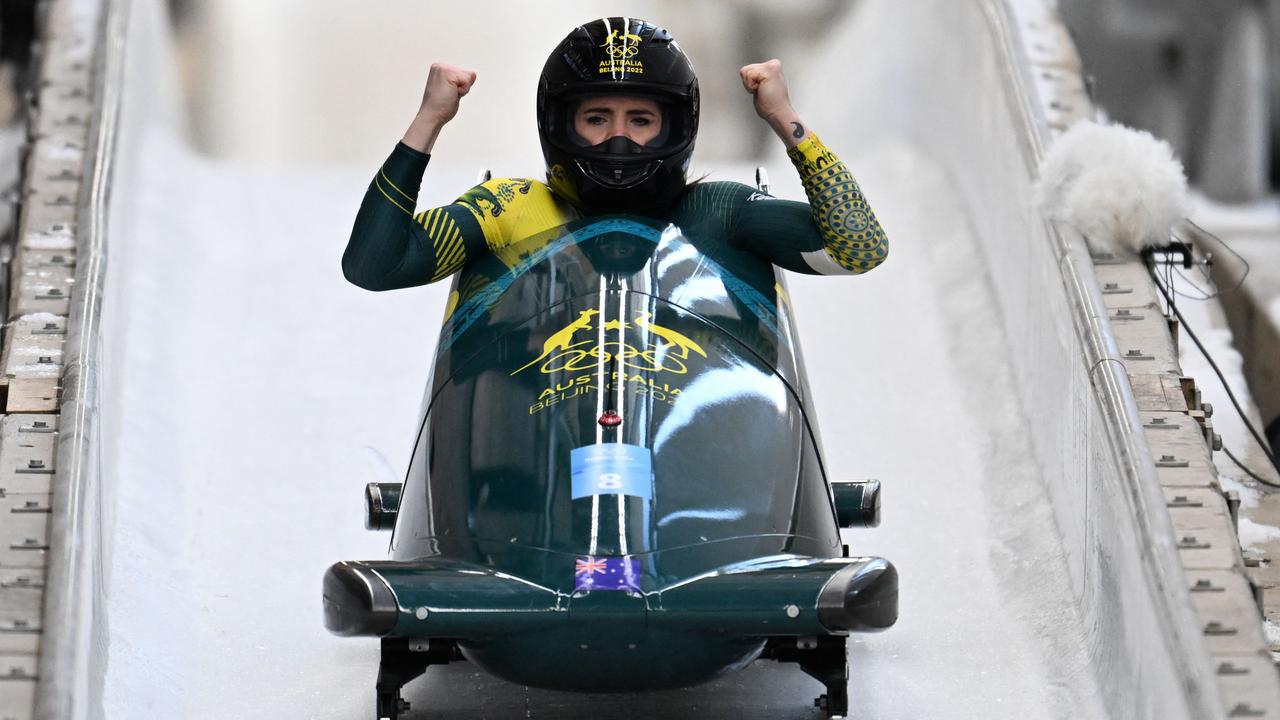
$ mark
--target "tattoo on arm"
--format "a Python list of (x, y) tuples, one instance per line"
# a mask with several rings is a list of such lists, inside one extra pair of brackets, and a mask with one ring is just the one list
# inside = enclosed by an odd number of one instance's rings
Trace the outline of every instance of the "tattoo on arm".
[(805, 131), (801, 123), (797, 122), (793, 122), (794, 129), (792, 134), (794, 138), (801, 139), (804, 135)]

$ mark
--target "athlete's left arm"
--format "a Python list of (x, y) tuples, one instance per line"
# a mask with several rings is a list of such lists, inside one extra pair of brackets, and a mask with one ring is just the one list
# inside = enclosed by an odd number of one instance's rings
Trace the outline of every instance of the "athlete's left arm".
[(864, 273), (876, 267), (888, 256), (888, 240), (858, 184), (842, 161), (820, 141), (817, 135), (809, 133), (799, 145), (788, 149), (788, 154), (800, 175), (809, 203), (781, 200), (755, 193), (735, 212), (733, 241), (736, 246), (751, 250), (774, 263), (789, 270), (810, 274), (845, 275)]
[(791, 104), (779, 60), (742, 67), (741, 74), (744, 86), (754, 97), (755, 109), (786, 145), (788, 155), (797, 169), (809, 201), (808, 205), (755, 195), (735, 216), (735, 245), (752, 250), (781, 266), (794, 271), (821, 274), (860, 274), (875, 268), (888, 256), (888, 240), (858, 184), (846, 166), (801, 120)]

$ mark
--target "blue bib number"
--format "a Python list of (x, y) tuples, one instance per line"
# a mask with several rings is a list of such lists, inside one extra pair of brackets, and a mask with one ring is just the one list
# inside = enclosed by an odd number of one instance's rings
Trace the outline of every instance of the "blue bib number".
[(598, 495), (616, 494), (633, 496), (648, 499), (652, 499), (652, 456), (649, 448), (621, 443), (602, 443), (576, 448), (571, 451), (572, 498), (576, 499)]

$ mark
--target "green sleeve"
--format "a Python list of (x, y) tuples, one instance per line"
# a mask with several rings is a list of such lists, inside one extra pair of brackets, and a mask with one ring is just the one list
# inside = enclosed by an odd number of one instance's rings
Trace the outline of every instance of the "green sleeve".
[(805, 259), (806, 254), (823, 251), (823, 239), (812, 219), (810, 206), (806, 203), (780, 199), (764, 194), (752, 193), (736, 213), (733, 245), (748, 249), (784, 269), (805, 274), (819, 274), (821, 270), (813, 268)]
[(416, 286), (437, 281), (457, 271), (469, 260), (486, 251), (487, 247), (479, 224), (468, 210), (456, 203), (418, 213), (414, 213), (422, 177), (430, 156), (399, 143), (370, 183), (361, 204), (342, 261), (344, 276), (354, 284), (367, 290), (386, 290)]
[(736, 214), (734, 225), (734, 245), (753, 251), (787, 270), (809, 274), (860, 274), (875, 268), (887, 257), (888, 239), (849, 170), (814, 134), (787, 152), (800, 175), (809, 203), (780, 200), (758, 193), (750, 195)]

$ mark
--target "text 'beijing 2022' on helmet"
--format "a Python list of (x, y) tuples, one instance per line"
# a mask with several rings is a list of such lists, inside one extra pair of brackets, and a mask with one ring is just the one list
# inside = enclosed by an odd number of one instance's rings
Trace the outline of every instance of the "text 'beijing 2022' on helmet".
[[(666, 30), (636, 18), (609, 17), (593, 21), (576, 28), (559, 44), (544, 66), (537, 93), (538, 126), (551, 189), (587, 212), (629, 212), (669, 207), (683, 191), (698, 125), (698, 81), (688, 58)], [(656, 138), (642, 146), (621, 135), (592, 146), (574, 130), (574, 114), (584, 100), (605, 95), (642, 97), (653, 100), (659, 107), (663, 126)]]

